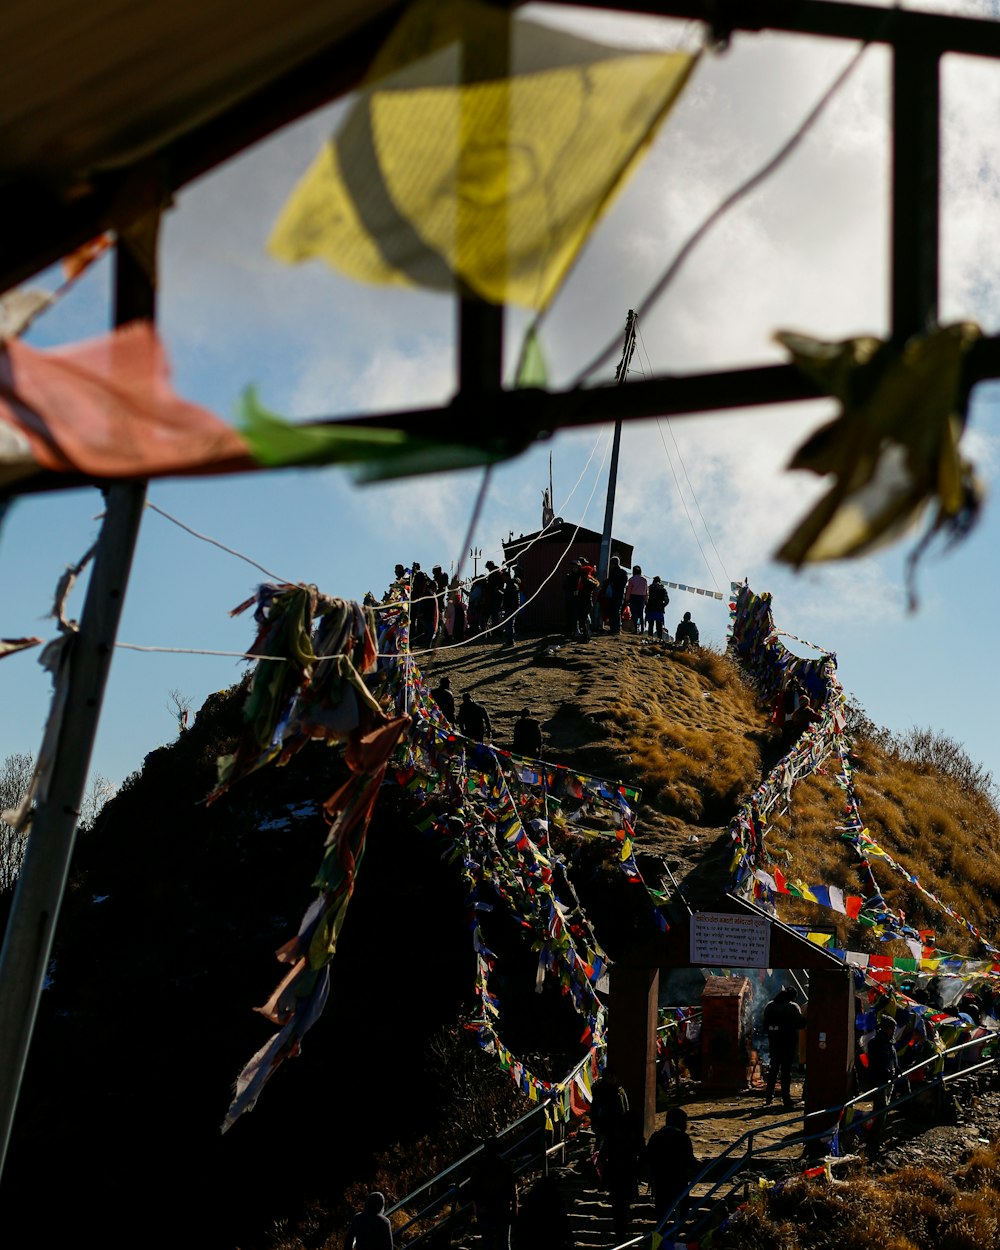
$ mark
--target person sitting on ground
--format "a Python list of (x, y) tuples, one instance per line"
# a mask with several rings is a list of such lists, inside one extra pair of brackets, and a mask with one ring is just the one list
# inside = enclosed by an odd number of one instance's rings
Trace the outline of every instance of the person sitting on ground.
[(536, 759), (540, 756), (542, 744), (542, 734), (539, 722), (531, 717), (529, 708), (522, 708), (519, 715), (519, 719), (515, 724), (513, 734), (513, 753)]
[(449, 722), (454, 723), (456, 711), (454, 695), (451, 689), (450, 677), (446, 675), (441, 678), (440, 685), (431, 690), (431, 694), (440, 709)]
[(678, 624), (675, 635), (675, 642), (678, 647), (685, 647), (689, 645), (699, 645), (699, 633), (697, 625), (691, 618), (690, 611), (684, 613), (682, 621)]
[(650, 583), (645, 609), (645, 617), (647, 624), (648, 631), (651, 635), (655, 629), (657, 638), (662, 640), (664, 633), (664, 617), (665, 609), (669, 602), (669, 595), (659, 575), (655, 575)]
[(349, 1224), (344, 1243), (344, 1250), (392, 1250), (393, 1244), (391, 1223), (385, 1213), (385, 1199), (383, 1194), (374, 1190), (368, 1197), (363, 1210), (356, 1213)]
[(460, 729), (467, 737), (483, 742), (491, 733), (491, 725), (489, 716), (484, 706), (473, 700), (470, 692), (466, 691), (463, 695), (463, 700), (457, 714), (457, 722)]
[(792, 736), (797, 736), (821, 719), (821, 713), (813, 707), (811, 697), (803, 691), (798, 697), (796, 708), (791, 716), (786, 722), (786, 728)]
[(626, 602), (631, 614), (635, 632), (641, 634), (644, 629), (644, 613), (648, 589), (648, 581), (642, 574), (641, 566), (635, 565), (633, 569), (633, 576), (629, 579), (626, 590)]
[(687, 1130), (688, 1116), (681, 1107), (670, 1107), (666, 1113), (664, 1125), (652, 1134), (647, 1144), (643, 1158), (643, 1165), (651, 1187), (656, 1222), (659, 1223), (684, 1191), (699, 1168)]

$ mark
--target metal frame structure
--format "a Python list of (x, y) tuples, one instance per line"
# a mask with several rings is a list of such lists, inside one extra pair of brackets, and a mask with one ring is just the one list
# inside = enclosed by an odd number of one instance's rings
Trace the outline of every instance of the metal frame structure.
[[(939, 221), (939, 63), (945, 52), (1000, 58), (1000, 22), (814, 0), (573, 0), (584, 7), (705, 21), (723, 41), (737, 31), (776, 31), (890, 45), (893, 51), (891, 326), (897, 344), (934, 323), (937, 316)], [(121, 214), (122, 193), (131, 185), (144, 185), (163, 203), (189, 182), (306, 113), (339, 97), (358, 84), (402, 4), (374, 9), (372, 18), (348, 36), (307, 52), (279, 77), (230, 105), (224, 96), (140, 160), (82, 181), (63, 199), (34, 181), (9, 179), (5, 186), (6, 228), (0, 241), (0, 291), (37, 272), (105, 229), (130, 224)], [(0, 1160), (2, 1166), (45, 966), (65, 883), (77, 816), (142, 509), (142, 483), (113, 485), (80, 628), (67, 660), (69, 694), (47, 798), (35, 814), (32, 859), (42, 860), (44, 846), (59, 846), (42, 882), (26, 858), (0, 964)], [(790, 366), (771, 366), (651, 380), (557, 393), (503, 390), (503, 310), (469, 298), (460, 299), (458, 392), (449, 406), (375, 416), (360, 414), (335, 423), (390, 424), (417, 433), (482, 444), (503, 431), (503, 450), (514, 451), (567, 426), (756, 406), (810, 398), (818, 392)], [(120, 241), (116, 320), (153, 314), (153, 296)], [(968, 355), (967, 381), (1000, 376), (1000, 338), (982, 340)], [(80, 486), (82, 480), (53, 475), (38, 478), (38, 489)]]

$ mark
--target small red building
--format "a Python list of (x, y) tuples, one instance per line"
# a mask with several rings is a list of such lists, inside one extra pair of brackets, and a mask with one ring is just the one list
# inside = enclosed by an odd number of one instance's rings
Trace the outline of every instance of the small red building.
[(745, 977), (728, 977), (708, 976), (702, 995), (702, 1086), (706, 1089), (742, 1090), (747, 1085), (752, 1036), (752, 990), (750, 981)]
[[(594, 531), (555, 517), (548, 528), (515, 539), (512, 534), (503, 544), (505, 564), (517, 564), (523, 593), (529, 601), (518, 618), (525, 632), (565, 631), (566, 626), (566, 610), (564, 596), (565, 576), (570, 566), (582, 556), (596, 567), (599, 560), (602, 535)], [(622, 565), (631, 571), (633, 546), (612, 538), (610, 555), (618, 557)]]

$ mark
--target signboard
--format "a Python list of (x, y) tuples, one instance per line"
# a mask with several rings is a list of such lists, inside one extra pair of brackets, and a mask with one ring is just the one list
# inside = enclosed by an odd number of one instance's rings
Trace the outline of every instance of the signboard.
[(692, 964), (702, 967), (731, 967), (764, 968), (769, 967), (770, 951), (770, 923), (766, 918), (752, 915), (705, 912), (696, 912), (691, 916), (690, 939), (690, 959)]

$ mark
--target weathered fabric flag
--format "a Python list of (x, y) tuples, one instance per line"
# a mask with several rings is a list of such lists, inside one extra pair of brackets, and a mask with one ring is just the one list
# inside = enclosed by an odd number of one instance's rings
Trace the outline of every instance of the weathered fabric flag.
[(486, 300), (541, 309), (548, 304), (598, 219), (639, 159), (686, 82), (697, 57), (694, 53), (631, 52), (608, 47), (533, 23), (513, 20), (507, 11), (475, 0), (424, 0), (408, 9), (376, 58), (365, 85), (336, 136), (326, 144), (287, 201), (268, 244), (273, 254), (290, 263), (320, 257), (346, 275), (372, 283), (410, 284), (448, 291), (463, 288)]

